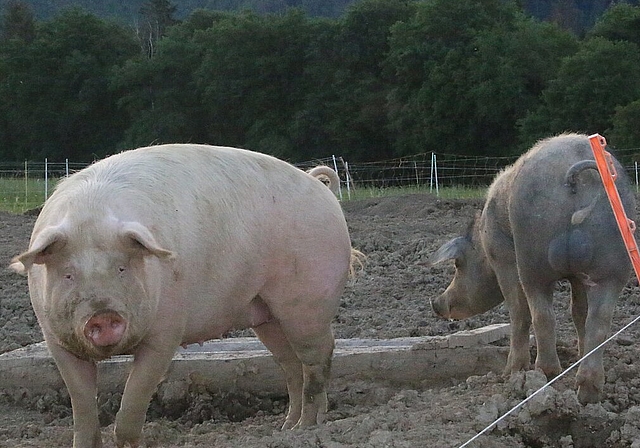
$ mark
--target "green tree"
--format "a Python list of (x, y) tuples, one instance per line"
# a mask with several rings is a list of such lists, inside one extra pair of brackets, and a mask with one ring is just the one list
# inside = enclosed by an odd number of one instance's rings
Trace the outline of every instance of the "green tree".
[(517, 145), (516, 121), (537, 104), (539, 94), (555, 74), (561, 58), (576, 49), (575, 39), (552, 25), (539, 23), (522, 15), (512, 2), (485, 0), (452, 3), (444, 0), (433, 0), (421, 3), (415, 16), (409, 21), (398, 24), (392, 28), (391, 49), (386, 64), (387, 71), (394, 74), (395, 84), (388, 101), (389, 125), (397, 154), (410, 154), (436, 150), (449, 153), (506, 155), (515, 152)]
[(168, 0), (149, 0), (142, 5), (139, 12), (141, 19), (140, 25), (137, 29), (138, 38), (143, 51), (148, 57), (152, 57), (156, 51), (156, 46), (159, 40), (166, 35), (167, 29), (178, 22), (174, 17), (177, 8)]
[(640, 6), (632, 6), (626, 3), (618, 3), (607, 10), (596, 23), (589, 35), (593, 37), (599, 36), (612, 41), (617, 41), (622, 40), (634, 43), (640, 45)]
[(201, 36), (208, 29), (221, 21), (228, 20), (228, 14), (197, 11), (187, 20), (169, 30), (166, 37), (158, 41), (156, 55), (152, 59), (142, 55), (130, 59), (114, 71), (110, 85), (113, 95), (117, 97), (120, 111), (128, 118), (129, 124), (119, 145), (122, 149), (155, 143), (190, 142), (209, 143), (209, 124), (201, 99), (202, 93), (196, 84), (195, 75), (207, 51), (207, 47), (201, 40)]
[(172, 27), (164, 38), (158, 41), (156, 54), (151, 59), (142, 57), (129, 61), (117, 71), (111, 86), (118, 96), (121, 109), (132, 121), (125, 134), (124, 147), (175, 141), (202, 142), (243, 147), (291, 158), (294, 152), (289, 132), (291, 118), (301, 98), (299, 82), (304, 72), (304, 54), (308, 38), (306, 16), (294, 10), (282, 16), (259, 16), (254, 13), (233, 14), (199, 11), (180, 24)]
[(115, 100), (109, 93), (108, 82), (113, 66), (137, 53), (137, 47), (132, 34), (123, 28), (100, 20), (75, 8), (37, 27), (35, 39), (30, 43), (14, 40), (3, 46), (0, 52), (0, 110), (7, 121), (0, 138), (8, 152), (7, 157), (14, 160), (48, 157), (55, 160), (67, 157), (77, 160), (90, 160), (96, 156), (102, 156), (112, 150), (126, 124), (122, 115), (117, 113)]
[(313, 152), (323, 154), (339, 153), (353, 160), (375, 160), (392, 156), (392, 144), (387, 131), (387, 119), (386, 104), (389, 84), (383, 69), (383, 64), (389, 51), (390, 29), (395, 23), (409, 19), (414, 13), (414, 3), (400, 0), (365, 0), (354, 4), (340, 21), (318, 21), (307, 54), (305, 73), (305, 94), (303, 108), (297, 112), (294, 123), (295, 140), (300, 147), (308, 148)]
[(621, 2), (606, 10), (582, 43), (580, 53), (565, 61), (556, 81), (543, 93), (544, 103), (521, 122), (523, 139), (531, 141), (540, 136), (565, 130), (606, 133), (610, 144), (625, 147), (640, 145), (637, 123), (640, 119), (638, 103), (640, 99), (636, 73), (639, 69), (637, 52), (640, 41), (640, 7)]
[[(577, 52), (579, 42), (571, 35), (552, 24), (541, 23), (521, 18), (514, 23), (513, 29), (496, 29), (481, 33), (474, 41), (474, 52), (467, 62), (467, 87), (461, 86), (468, 98), (467, 107), (473, 112), (465, 131), (474, 139), (469, 141), (469, 145), (481, 145), (480, 151), (492, 155), (507, 155), (520, 152), (529, 146), (518, 146), (519, 138), (517, 122), (538, 106), (542, 92), (556, 76), (564, 57)], [(452, 102), (456, 98), (450, 97)]]
[(200, 65), (193, 75), (208, 120), (207, 133), (209, 141), (220, 144), (240, 146), (285, 157), (292, 157), (293, 146), (289, 136), (288, 125), (301, 100), (300, 81), (304, 72), (304, 62), (308, 39), (308, 22), (304, 14), (294, 9), (282, 16), (262, 16), (249, 12), (233, 16), (198, 34), (199, 43), (206, 49)]
[(20, 39), (29, 43), (35, 38), (35, 24), (33, 10), (28, 4), (18, 0), (11, 0), (6, 7), (2, 17), (1, 32), (1, 40)]
[(521, 121), (522, 140), (529, 142), (548, 135), (566, 131), (584, 132), (588, 134), (599, 133), (607, 136), (613, 126), (613, 119), (617, 107), (623, 107), (640, 98), (640, 79), (636, 76), (640, 67), (640, 51), (636, 44), (625, 41), (612, 42), (599, 36), (583, 42), (578, 53), (564, 59), (556, 77), (543, 92), (543, 103)]
[(640, 98), (623, 106), (617, 106), (612, 120), (613, 128), (607, 135), (608, 141), (620, 148), (640, 148), (640, 126), (637, 125), (640, 123)]

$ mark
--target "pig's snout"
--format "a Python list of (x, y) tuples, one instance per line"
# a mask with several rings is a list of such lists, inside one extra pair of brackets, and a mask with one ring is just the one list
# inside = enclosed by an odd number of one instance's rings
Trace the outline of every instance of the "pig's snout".
[(441, 296), (436, 299), (430, 301), (431, 306), (433, 313), (442, 318), (448, 319), (450, 318), (449, 313), (450, 313), (449, 308), (447, 301), (442, 298)]
[(449, 296), (443, 295), (431, 301), (431, 306), (434, 313), (439, 317), (450, 320), (462, 320), (477, 314), (471, 311), (465, 304), (461, 304)]
[(84, 335), (90, 343), (98, 347), (104, 347), (116, 345), (121, 341), (127, 327), (127, 321), (117, 312), (110, 310), (105, 310), (95, 314), (84, 324)]

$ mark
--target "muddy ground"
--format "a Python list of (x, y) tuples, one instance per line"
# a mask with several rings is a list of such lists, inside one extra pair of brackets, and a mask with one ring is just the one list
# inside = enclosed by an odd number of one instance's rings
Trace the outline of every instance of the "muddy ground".
[[(333, 384), (330, 390), (330, 409), (327, 423), (317, 428), (280, 432), (286, 406), (285, 396), (257, 397), (244, 394), (221, 396), (204, 391), (188, 391), (188, 399), (168, 401), (156, 397), (151, 405), (145, 427), (145, 446), (170, 447), (244, 447), (248, 448), (323, 447), (458, 447), (545, 382), (539, 373), (531, 372), (507, 379), (498, 373), (451, 380), (449, 384), (399, 387), (381, 383)], [(449, 264), (430, 269), (419, 264), (443, 242), (463, 231), (482, 204), (480, 200), (440, 200), (428, 193), (344, 202), (343, 206), (351, 231), (353, 244), (369, 257), (365, 271), (347, 287), (334, 327), (337, 338), (386, 338), (446, 334), (509, 320), (503, 306), (481, 316), (458, 322), (447, 322), (432, 316), (428, 301), (442, 291), (451, 279), (453, 268)], [(559, 447), (640, 447), (640, 330), (636, 324), (606, 347), (605, 358), (606, 380), (604, 401), (598, 405), (579, 406), (573, 388), (574, 370), (503, 421), (494, 430), (470, 443), (469, 447)], [(0, 447), (71, 447), (72, 433), (69, 399), (64, 389), (38, 396), (25, 389), (0, 391)], [(42, 340), (29, 303), (26, 280), (4, 269), (0, 270), (0, 353)], [(0, 214), (0, 264), (6, 267), (11, 257), (26, 248), (34, 217)], [(559, 351), (564, 368), (570, 366), (577, 358), (575, 334), (567, 308), (567, 285), (559, 284), (556, 295)], [(614, 331), (633, 319), (640, 311), (637, 282), (632, 278), (618, 303), (613, 324)], [(119, 403), (119, 395), (99, 396), (105, 447), (115, 446), (111, 438), (113, 417)]]

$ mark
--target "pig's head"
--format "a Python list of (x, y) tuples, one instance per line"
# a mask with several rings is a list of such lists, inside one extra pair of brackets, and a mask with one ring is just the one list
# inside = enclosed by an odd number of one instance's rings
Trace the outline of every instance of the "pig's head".
[(81, 358), (99, 360), (117, 354), (128, 353), (139, 343), (153, 320), (158, 306), (161, 277), (160, 262), (173, 256), (171, 252), (159, 246), (151, 232), (138, 222), (122, 222), (113, 218), (97, 223), (84, 221), (82, 225), (73, 225), (66, 219), (59, 225), (40, 228), (34, 235), (28, 251), (16, 257), (10, 267), (20, 273), (31, 273), (33, 269), (38, 269), (37, 285), (29, 285), (38, 289), (39, 293), (31, 299), (39, 302), (47, 326), (64, 347)]
[(472, 239), (472, 235), (456, 237), (442, 245), (428, 261), (426, 265), (433, 265), (448, 260), (453, 259), (455, 263), (455, 274), (452, 281), (443, 294), (431, 302), (432, 308), (437, 315), (449, 319), (464, 319), (484, 312), (501, 303), (504, 299), (498, 284), (496, 277), (480, 244)]

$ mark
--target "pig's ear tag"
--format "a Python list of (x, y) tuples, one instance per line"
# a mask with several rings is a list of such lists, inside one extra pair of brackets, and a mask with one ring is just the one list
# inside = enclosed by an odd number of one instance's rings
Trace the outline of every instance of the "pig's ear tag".
[(174, 253), (159, 246), (152, 234), (146, 227), (136, 222), (126, 222), (122, 224), (121, 232), (124, 238), (128, 240), (132, 247), (137, 251), (142, 252), (143, 257), (144, 256), (152, 255), (162, 259), (171, 259), (175, 257)]
[(36, 238), (28, 251), (21, 254), (13, 259), (9, 267), (18, 273), (25, 274), (31, 268), (33, 264), (44, 264), (67, 243), (67, 234), (59, 227), (48, 227)]

